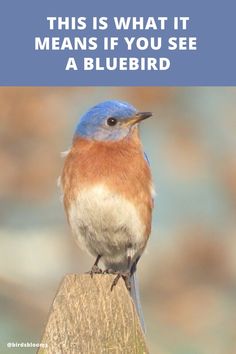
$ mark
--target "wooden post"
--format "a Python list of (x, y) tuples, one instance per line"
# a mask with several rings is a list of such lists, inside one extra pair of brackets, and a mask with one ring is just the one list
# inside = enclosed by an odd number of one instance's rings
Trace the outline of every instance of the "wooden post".
[(145, 340), (134, 305), (122, 279), (118, 283), (111, 292), (111, 284), (114, 279), (114, 275), (94, 275), (92, 279), (89, 274), (78, 275), (73, 273), (65, 276), (52, 305), (49, 317), (41, 343), (47, 344), (47, 348), (40, 348), (37, 353), (42, 354), (50, 353), (55, 354), (63, 353), (80, 354), (95, 354), (106, 353), (116, 354), (120, 353), (124, 354), (133, 353), (139, 354), (148, 353), (148, 351)]

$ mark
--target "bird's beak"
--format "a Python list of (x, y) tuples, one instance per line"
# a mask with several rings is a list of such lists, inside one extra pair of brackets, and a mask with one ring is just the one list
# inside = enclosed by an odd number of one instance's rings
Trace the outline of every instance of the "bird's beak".
[(152, 116), (152, 113), (150, 112), (139, 112), (134, 115), (134, 116), (126, 118), (124, 121), (124, 124), (127, 126), (131, 126), (135, 124)]

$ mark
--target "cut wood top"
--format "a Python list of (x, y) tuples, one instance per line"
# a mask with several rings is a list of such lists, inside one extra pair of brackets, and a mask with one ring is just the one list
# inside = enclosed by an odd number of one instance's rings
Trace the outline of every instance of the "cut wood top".
[(107, 353), (116, 354), (120, 353), (124, 354), (129, 353), (139, 354), (148, 352), (145, 340), (133, 302), (121, 278), (118, 283), (111, 292), (111, 285), (114, 279), (114, 275), (94, 275), (92, 279), (89, 274), (76, 275), (78, 274), (70, 274), (65, 276), (60, 286), (52, 305), (49, 315), (48, 321), (41, 342), (48, 345), (46, 349), (40, 348), (38, 354), (48, 353), (57, 354), (61, 353), (84, 354), (93, 354)]

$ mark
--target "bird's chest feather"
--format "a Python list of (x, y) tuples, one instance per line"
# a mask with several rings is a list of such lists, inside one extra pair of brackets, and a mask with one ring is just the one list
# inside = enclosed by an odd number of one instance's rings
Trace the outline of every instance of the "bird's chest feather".
[(64, 202), (67, 213), (68, 219), (73, 230), (78, 233), (78, 229), (96, 233), (105, 235), (106, 231), (114, 234), (119, 233), (123, 230), (129, 237), (143, 237), (147, 238), (150, 232), (151, 222), (152, 198), (151, 191), (151, 175), (139, 144), (131, 140), (123, 144), (117, 143), (94, 143), (81, 140), (72, 149), (68, 155), (65, 164), (62, 176), (62, 183), (64, 194)]
[[(130, 202), (120, 195), (111, 191), (106, 186), (102, 185), (95, 185), (90, 188), (85, 188), (80, 191), (74, 201), (71, 202), (68, 211), (68, 218), (72, 229), (77, 239), (81, 245), (90, 248), (94, 246), (96, 251), (102, 246), (101, 254), (112, 252), (112, 248), (121, 249), (125, 249), (129, 247), (129, 245), (142, 243), (144, 245), (146, 241), (143, 237), (145, 233), (145, 225), (142, 220), (136, 207)], [(103, 250), (107, 247), (106, 251)]]

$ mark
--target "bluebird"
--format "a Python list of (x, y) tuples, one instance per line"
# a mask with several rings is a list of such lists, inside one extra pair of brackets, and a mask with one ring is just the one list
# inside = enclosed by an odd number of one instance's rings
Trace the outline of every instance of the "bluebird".
[(140, 122), (152, 116), (151, 112), (139, 112), (131, 105), (125, 102), (112, 100), (100, 103), (93, 107), (81, 117), (74, 134), (72, 146), (65, 159), (61, 180), (66, 215), (76, 241), (81, 248), (87, 250), (96, 260), (91, 270), (91, 274), (103, 271), (98, 266), (100, 259), (108, 272), (117, 274), (112, 285), (112, 288), (121, 276), (125, 280), (133, 298), (139, 315), (142, 317), (139, 296), (137, 289), (137, 279), (135, 273), (137, 264), (146, 246), (151, 230), (151, 225), (154, 191), (149, 163), (140, 140), (138, 127)]

